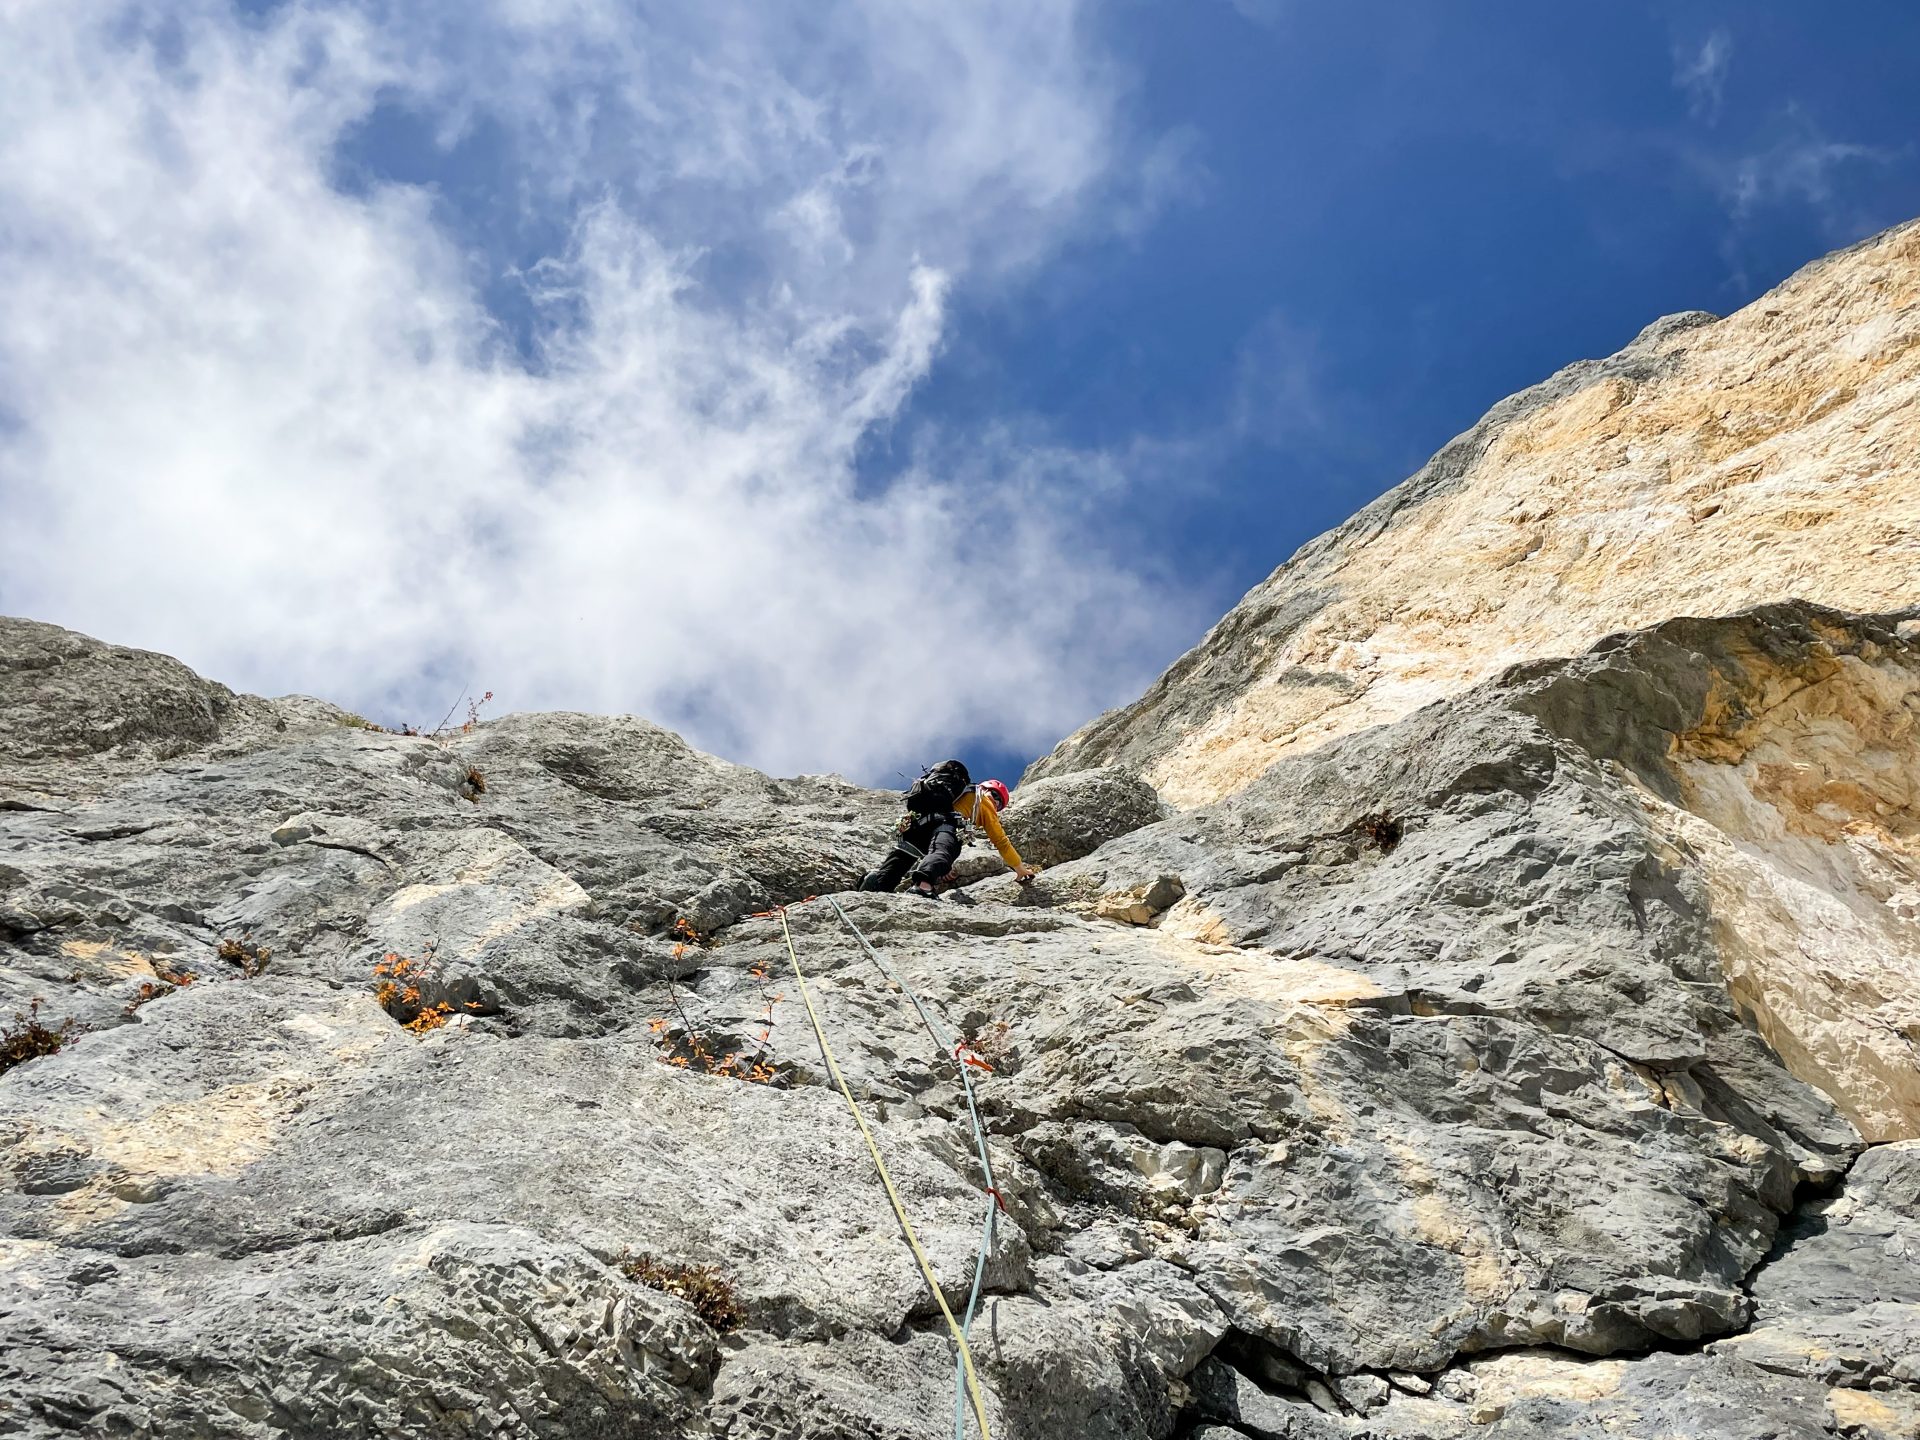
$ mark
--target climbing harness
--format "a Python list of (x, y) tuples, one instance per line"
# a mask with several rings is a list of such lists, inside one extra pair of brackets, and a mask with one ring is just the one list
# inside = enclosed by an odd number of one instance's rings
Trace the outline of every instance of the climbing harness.
[[(860, 1130), (897, 1221), (927, 1285), (948, 1326), (957, 1348), (964, 1385), (982, 1440), (992, 1440), (966, 1331), (954, 1316), (940, 1288), (929, 1259), (911, 1225), (901, 1199), (871, 1131), (831, 1049), (798, 959), (785, 907), (776, 907), (781, 919), (784, 940), (805, 1010), (829, 1073), (849, 1107)], [(977, 1266), (974, 1296), (976, 1300), (986, 1261), (984, 1248)], [(964, 1440), (964, 1414), (956, 1412), (956, 1440)], [(932, 1031), (930, 1018), (909, 989), (908, 994)], [(970, 1300), (966, 1317), (970, 1326), (973, 1310)], [(967, 1066), (957, 1058), (965, 1082)], [(986, 1155), (983, 1135), (980, 1141), (983, 1162)], [(972, 1093), (970, 1082), (966, 1086), (971, 1107)], [(846, 918), (835, 901), (834, 909)], [(867, 945), (869, 955), (876, 953)]]

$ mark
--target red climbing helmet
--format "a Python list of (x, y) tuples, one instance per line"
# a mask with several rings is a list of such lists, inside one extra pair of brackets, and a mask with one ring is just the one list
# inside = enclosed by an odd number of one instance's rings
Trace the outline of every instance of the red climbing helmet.
[(996, 779), (991, 779), (979, 783), (977, 788), (991, 797), (994, 803), (996, 812), (1004, 811), (1010, 802), (1010, 792), (1002, 782)]

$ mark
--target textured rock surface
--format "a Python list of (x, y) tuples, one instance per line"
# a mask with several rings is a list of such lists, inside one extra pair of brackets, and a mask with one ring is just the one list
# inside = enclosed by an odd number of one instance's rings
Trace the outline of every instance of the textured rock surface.
[[(5, 994), (93, 1028), (0, 1078), (2, 1422), (21, 1432), (757, 1435), (921, 1435), (950, 1418), (949, 1356), (935, 1315), (796, 1007), (778, 920), (747, 912), (848, 882), (892, 817), (895, 799), (825, 779), (777, 781), (710, 759), (640, 721), (516, 716), (442, 743), (337, 724), (270, 726), (135, 770), (113, 753), (0, 819)], [(1842, 1110), (1779, 1063), (1722, 964), (1713, 854), (1673, 838), (1705, 766), (1767, 763), (1699, 742), (1678, 759), (1649, 736), (1746, 733), (1753, 654), (1784, 674), (1828, 651), (1877, 676), (1912, 661), (1896, 625), (1793, 607), (1722, 622), (1683, 622), (1505, 679), (1279, 766), (1229, 801), (1130, 830), (1023, 891), (1003, 876), (938, 903), (856, 894), (843, 903), (920, 995), (994, 1065), (981, 1084), (1007, 1213), (988, 1259), (980, 1359), (998, 1435), (1168, 1436), (1206, 1423), (1251, 1435), (1443, 1434), (1482, 1424), (1570, 1434), (1602, 1415), (1770, 1415), (1791, 1428), (1905, 1403), (1903, 1288), (1841, 1293), (1859, 1255), (1779, 1243), (1799, 1196), (1842, 1177), (1861, 1142)], [(970, 1278), (981, 1200), (952, 1068), (826, 907), (789, 912), (822, 1014), (953, 1304)], [(629, 1251), (723, 1267), (748, 1317), (727, 1336), (619, 1270)], [(434, 959), (424, 995), (455, 1007), (445, 1028), (413, 1036), (374, 999), (375, 965), (389, 952)], [(678, 1068), (692, 1026), (720, 1052), (751, 1047), (770, 999), (777, 1086)], [(1912, 1223), (1883, 1149), (1848, 1184), (1883, 1247)], [(232, 937), (273, 952), (252, 977), (216, 953)], [(159, 972), (201, 977), (126, 1011)], [(668, 927), (697, 915), (712, 944), (675, 942)], [(1821, 1349), (1858, 1378), (1792, 1360)], [(39, 628), (8, 622), (12, 645), (45, 644)], [(153, 661), (123, 654), (134, 692)]]
[[(1200, 748), (1231, 762), (1173, 814), (1126, 772), (1158, 763), (1123, 716), (1083, 735), (1073, 759), (1117, 762), (1023, 785), (1008, 819), (1047, 872), (1023, 889), (996, 864), (942, 901), (842, 893), (845, 911), (976, 1058), (1000, 1205), (972, 1341), (995, 1435), (1007, 1440), (1415, 1440), (1415, 1436), (1920, 1436), (1920, 1091), (1916, 1091), (1920, 615), (1877, 591), (1912, 497), (1879, 470), (1909, 361), (1911, 230), (1819, 267), (1733, 321), (1662, 324), (1626, 354), (1516, 399), (1404, 493), (1312, 553), (1342, 577), (1302, 609), (1287, 570), (1134, 713), (1171, 729), (1165, 758), (1247, 696), (1344, 691), (1326, 675), (1220, 688), (1354, 595), (1381, 556), (1423, 554), (1448, 573), (1411, 581), (1428, 659), (1382, 662), (1322, 730)], [(808, 1027), (776, 905), (784, 904), (812, 997), (951, 1305), (965, 1302), (987, 1205), (954, 1062), (826, 904), (884, 845), (899, 799), (824, 776), (779, 781), (702, 754), (644, 720), (518, 715), (440, 740), (385, 734), (318, 700), (239, 697), (169, 661), (22, 621), (0, 621), (0, 1020), (35, 1001), (68, 1042), (0, 1073), (0, 1435), (629, 1436), (661, 1440), (901, 1440), (949, 1431), (954, 1402), (947, 1336)], [(1761, 589), (1861, 590), (1879, 615), (1796, 602), (1683, 619), (1696, 594), (1640, 537), (1671, 491), (1719, 477), (1729, 545), (1751, 539)], [(1419, 539), (1522, 480), (1612, 538), (1541, 582)], [(744, 1318), (723, 1330), (682, 1295), (635, 1279), (635, 1257), (717, 1268)], [(1760, 542), (1817, 461), (1834, 466), (1804, 528), (1814, 585)], [(1700, 355), (1774, 335), (1772, 368), (1712, 382)], [(1455, 605), (1514, 602), (1479, 656)], [(1571, 639), (1616, 599), (1641, 627), (1582, 647)], [(1847, 398), (1803, 405), (1795, 388), (1818, 363)], [(1822, 557), (1847, 533), (1865, 558), (1843, 575)], [(1574, 521), (1544, 516), (1538, 556), (1554, 556)], [(1848, 371), (1845, 325), (1872, 351)]]
[(1526, 704), (1550, 724), (1633, 777), (1653, 825), (1706, 881), (1716, 950), (1738, 1006), (1794, 1071), (1831, 1095), (1870, 1141), (1920, 1135), (1920, 718), (1920, 648), (1909, 621), (1860, 622), (1806, 607), (1782, 606), (1723, 624), (1680, 621), (1599, 647), (1593, 655), (1542, 678)]
[(1613, 358), (1578, 364), (1497, 406), (1402, 485), (1298, 553), (1253, 591), (1139, 701), (1095, 720), (1030, 770), (1030, 778), (1115, 762), (1145, 775), (1172, 804), (1198, 806), (1245, 787), (1276, 758), (1403, 715), (1529, 658), (1576, 655), (1607, 635), (1683, 615), (1722, 615), (1792, 597), (1862, 612), (1900, 610), (1920, 595), (1920, 222), (1912, 222), (1816, 263), (1727, 319), (1692, 313), (1659, 321)]
[(1039, 866), (1053, 866), (1091, 853), (1107, 842), (1161, 819), (1168, 811), (1152, 788), (1130, 772), (1111, 767), (1081, 771), (1021, 784), (1005, 817), (1006, 830), (1024, 859)]

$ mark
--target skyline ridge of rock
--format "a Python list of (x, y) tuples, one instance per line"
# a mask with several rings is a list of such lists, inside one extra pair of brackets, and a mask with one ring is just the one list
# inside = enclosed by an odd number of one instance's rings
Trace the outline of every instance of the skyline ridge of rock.
[(1091, 721), (1028, 769), (1031, 778), (1112, 762), (1140, 772), (1177, 805), (1205, 804), (1249, 783), (1270, 760), (1403, 715), (1529, 658), (1575, 655), (1605, 636), (1680, 615), (1726, 615), (1769, 600), (1800, 599), (1858, 612), (1901, 610), (1920, 593), (1920, 470), (1911, 419), (1920, 409), (1920, 221), (1915, 219), (1813, 262), (1729, 317), (1690, 311), (1655, 321), (1612, 357), (1579, 361), (1494, 406), (1411, 477), (1293, 554), (1233, 608), (1141, 698)]

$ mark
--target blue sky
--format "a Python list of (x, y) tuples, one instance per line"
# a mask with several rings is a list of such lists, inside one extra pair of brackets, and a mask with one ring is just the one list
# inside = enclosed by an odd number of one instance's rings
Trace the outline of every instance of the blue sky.
[(241, 689), (316, 692), (386, 720), (431, 721), (469, 683), (513, 709), (636, 711), (711, 749), (783, 772), (832, 768), (874, 780), (953, 750), (1007, 773), (1104, 706), (1125, 702), (1290, 551), (1396, 482), (1498, 399), (1679, 309), (1733, 310), (1810, 258), (1920, 212), (1920, 12), (1906, 5), (1397, 3), (927, 4), (882, 0), (789, 7), (553, 0), (460, 4), (183, 1), (165, 16), (113, 0), (33, 0), (0, 28), (0, 608), (175, 654)]
[(1206, 566), (1221, 601), (1243, 594), (1299, 543), (1340, 520), (1410, 471), (1497, 400), (1577, 358), (1611, 353), (1656, 316), (1685, 309), (1734, 310), (1812, 258), (1920, 212), (1920, 9), (1881, 4), (1847, 12), (1786, 5), (1276, 4), (1266, 25), (1229, 6), (1126, 7), (1110, 43), (1135, 78), (1134, 111), (1147, 128), (1191, 127), (1194, 191), (1140, 236), (1070, 252), (1033, 287), (961, 302), (954, 347), (907, 416), (972, 420), (1032, 408), (1082, 446), (1218, 429), (1238, 387), (1250, 382), (1254, 424), (1193, 480), (1192, 503), (1142, 514), (1137, 541), (1160, 545), (1171, 520), (1190, 563)]

